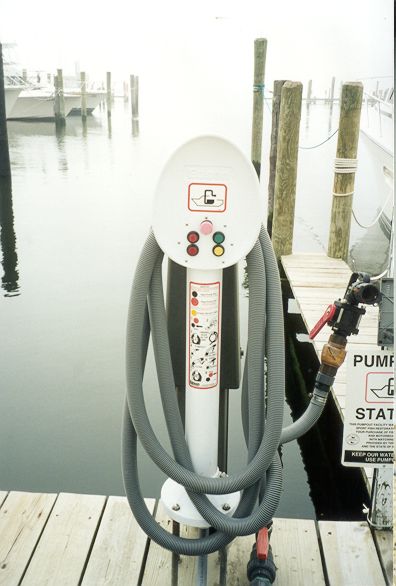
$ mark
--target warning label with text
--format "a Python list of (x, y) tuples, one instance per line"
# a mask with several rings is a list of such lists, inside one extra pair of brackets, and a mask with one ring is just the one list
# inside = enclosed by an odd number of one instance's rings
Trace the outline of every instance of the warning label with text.
[(372, 467), (387, 465), (393, 465), (393, 435), (394, 413), (394, 353), (370, 347), (362, 346), (362, 351), (348, 354), (347, 370), (346, 401), (344, 424), (342, 463), (346, 466), (355, 466)]

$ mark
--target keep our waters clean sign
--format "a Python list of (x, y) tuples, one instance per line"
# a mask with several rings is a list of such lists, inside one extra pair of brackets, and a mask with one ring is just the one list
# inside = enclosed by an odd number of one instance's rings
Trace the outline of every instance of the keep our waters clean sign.
[(342, 455), (342, 464), (346, 466), (370, 467), (393, 466), (393, 434), (394, 412), (394, 356), (392, 352), (383, 350), (375, 347), (362, 345), (359, 349), (348, 352), (347, 359), (347, 384)]

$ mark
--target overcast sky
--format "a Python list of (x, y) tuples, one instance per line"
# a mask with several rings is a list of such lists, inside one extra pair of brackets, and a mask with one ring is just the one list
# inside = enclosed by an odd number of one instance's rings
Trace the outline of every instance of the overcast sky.
[(125, 2), (121, 0), (94, 3), (86, 0), (66, 0), (61, 3), (45, 0), (2, 0), (2, 14), (0, 26), (0, 38), (3, 43), (14, 41), (18, 44), (21, 65), (30, 69), (55, 70), (57, 66), (72, 74), (76, 61), (93, 76), (102, 76), (102, 71), (111, 70), (117, 78), (126, 79), (130, 73), (157, 75), (161, 78), (195, 70), (202, 75), (204, 71), (210, 76), (222, 75), (222, 71), (238, 77), (238, 72), (251, 67), (252, 44), (255, 37), (266, 37), (268, 42), (266, 81), (284, 78), (306, 81), (311, 78), (327, 87), (329, 78), (333, 75), (342, 81), (393, 74), (393, 2), (389, 0), (298, 0), (246, 0), (237, 2), (228, 0), (199, 0), (193, 3), (183, 0)]

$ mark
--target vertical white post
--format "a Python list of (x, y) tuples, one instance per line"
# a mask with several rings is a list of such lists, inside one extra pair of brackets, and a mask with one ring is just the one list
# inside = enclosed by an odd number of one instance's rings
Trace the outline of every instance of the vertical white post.
[(392, 467), (388, 466), (387, 467), (375, 468), (371, 495), (371, 505), (369, 515), (369, 520), (376, 529), (388, 529), (392, 528), (393, 522), (393, 494), (392, 490), (393, 484), (393, 471)]
[(206, 271), (187, 269), (186, 303), (186, 400), (185, 419), (186, 437), (195, 471), (201, 475), (214, 476), (218, 469), (218, 420), (219, 414), (221, 327), (222, 270), (210, 270)]

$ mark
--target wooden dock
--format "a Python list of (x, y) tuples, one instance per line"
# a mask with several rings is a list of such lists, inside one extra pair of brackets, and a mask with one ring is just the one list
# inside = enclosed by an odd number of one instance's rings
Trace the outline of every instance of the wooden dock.
[[(345, 262), (339, 259), (330, 258), (324, 254), (295, 254), (281, 257), (283, 267), (308, 332), (312, 329), (324, 312), (327, 306), (337, 299), (342, 298), (351, 275), (351, 270)], [(349, 337), (347, 348), (348, 352), (359, 349), (364, 345), (376, 346), (377, 332), (378, 307), (366, 306), (366, 312), (361, 321), (358, 335)], [(333, 397), (342, 419), (344, 419), (346, 388), (346, 361), (339, 369), (332, 390)], [(313, 341), (313, 346), (319, 359), (323, 346), (327, 342), (331, 332), (330, 328), (325, 326), (318, 334)], [(373, 473), (373, 468), (364, 468), (364, 476), (370, 490)]]
[[(124, 497), (72, 494), (46, 494), (22, 492), (0, 492), (0, 586), (134, 586), (172, 586), (172, 554), (149, 540), (137, 524)], [(275, 586), (379, 586), (392, 584), (392, 550), (388, 532), (373, 534), (366, 522), (334, 522), (275, 518), (271, 541), (275, 562), (278, 568)], [(225, 581), (219, 580), (220, 564), (218, 553), (210, 554), (208, 561), (208, 585), (247, 586), (246, 567), (254, 537), (237, 538), (228, 548), (227, 576)], [(181, 556), (177, 563), (179, 586), (189, 586), (194, 583), (197, 564), (196, 558)], [(153, 511), (158, 522), (170, 531), (171, 523), (154, 499), (146, 499), (148, 507)], [(191, 535), (186, 528), (180, 527), (181, 536)]]

